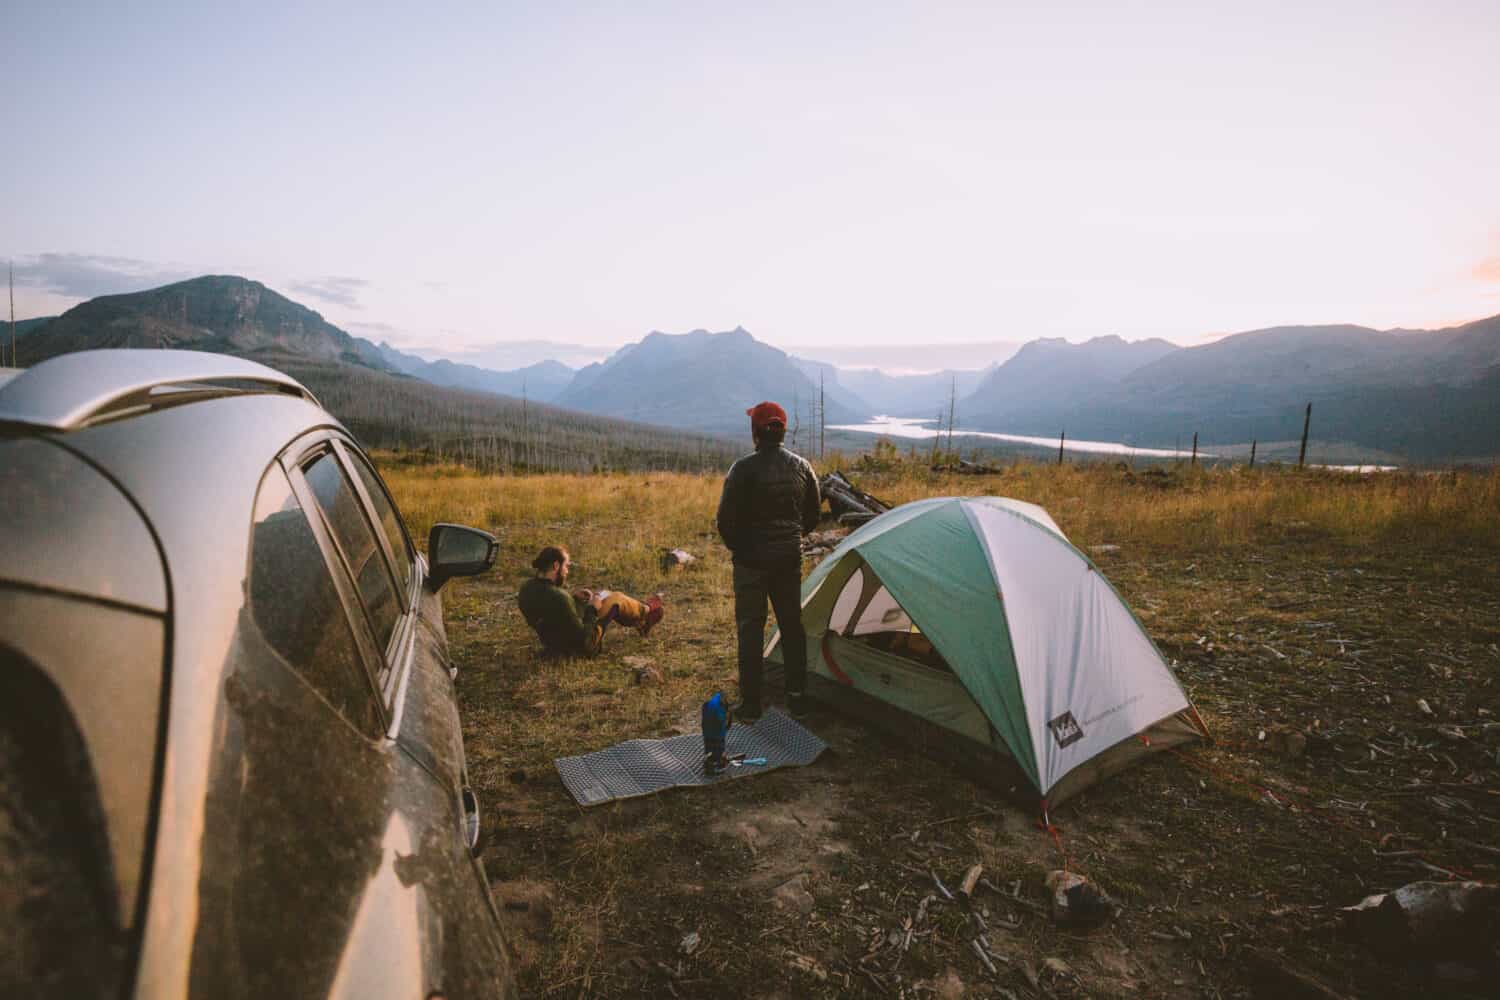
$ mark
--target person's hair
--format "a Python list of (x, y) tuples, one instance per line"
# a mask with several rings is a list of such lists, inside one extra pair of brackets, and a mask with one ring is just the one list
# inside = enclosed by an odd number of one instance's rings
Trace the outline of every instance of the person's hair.
[(533, 568), (538, 572), (544, 572), (556, 563), (560, 563), (566, 559), (568, 554), (565, 548), (558, 546), (547, 546), (542, 549), (532, 563)]
[(758, 443), (769, 445), (780, 445), (784, 441), (786, 430), (784, 426), (766, 426), (753, 430), (753, 435)]

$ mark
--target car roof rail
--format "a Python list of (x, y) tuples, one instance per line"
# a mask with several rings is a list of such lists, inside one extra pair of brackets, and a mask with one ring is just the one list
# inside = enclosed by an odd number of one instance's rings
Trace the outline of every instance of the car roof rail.
[(42, 362), (0, 384), (0, 421), (66, 431), (168, 405), (247, 392), (281, 392), (320, 405), (311, 392), (290, 376), (253, 361), (205, 351), (154, 349), (103, 349), (67, 353)]

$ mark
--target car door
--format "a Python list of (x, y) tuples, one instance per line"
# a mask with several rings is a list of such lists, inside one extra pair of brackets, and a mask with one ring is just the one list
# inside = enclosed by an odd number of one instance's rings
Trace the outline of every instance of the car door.
[[(206, 792), (202, 807), (201, 868), (198, 888), (189, 982), (192, 997), (327, 996), (335, 986), (354, 942), (372, 938), (372, 926), (357, 927), (360, 907), (394, 864), (391, 831), (397, 820), (398, 780), (386, 734), (389, 724), (369, 672), (375, 652), (365, 622), (351, 619), (352, 581), (330, 557), (331, 538), (305, 487), (295, 482), (279, 462), (262, 474), (254, 504), (243, 594), (212, 731)], [(386, 931), (388, 984), (396, 995), (411, 995), (441, 981), (424, 963), (419, 938)]]
[[(367, 647), (377, 652), (370, 674), (383, 699), (392, 777), (391, 876), (369, 892), (356, 920), (389, 925), (405, 899), (410, 916), (402, 929), (367, 936), (378, 950), (383, 937), (401, 938), (406, 931), (416, 931), (432, 981), (459, 995), (503, 995), (511, 979), (486, 881), (470, 849), (468, 813), (461, 735), (454, 687), (441, 641), (441, 605), (422, 585), (423, 570), (387, 490), (363, 455), (348, 440), (333, 435), (303, 450), (295, 464), (299, 485), (322, 516), (333, 551), (330, 561), (343, 570), (351, 592), (350, 621), (369, 632)], [(368, 996), (382, 981), (378, 951), (368, 964), (353, 956), (343, 964), (333, 995)]]
[(386, 694), (395, 725), (392, 734), (400, 745), (453, 790), (462, 810), (462, 794), (467, 784), (460, 718), (442, 623), (440, 599), (423, 588), (424, 573), (394, 503), (375, 470), (358, 449), (341, 441), (334, 445), (368, 514), (403, 599), (402, 613), (387, 648), (392, 680)]

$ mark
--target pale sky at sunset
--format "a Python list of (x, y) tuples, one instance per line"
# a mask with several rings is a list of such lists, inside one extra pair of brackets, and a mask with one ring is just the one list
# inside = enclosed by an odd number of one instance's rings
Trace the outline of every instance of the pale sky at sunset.
[(1227, 332), (1288, 323), (1354, 322), (1378, 327), (1446, 325), (1500, 312), (1500, 3), (1460, 2), (896, 5), (865, 3), (350, 5), (137, 5), (7, 4), (0, 37), (5, 156), (0, 163), (0, 261), (15, 259), (18, 317), (55, 313), (85, 298), (204, 273), (235, 273), (263, 281), (355, 333), (409, 347), (462, 348), (511, 339), (618, 345), (652, 330), (743, 327), (775, 345), (927, 344), (1114, 334), (1192, 342)]

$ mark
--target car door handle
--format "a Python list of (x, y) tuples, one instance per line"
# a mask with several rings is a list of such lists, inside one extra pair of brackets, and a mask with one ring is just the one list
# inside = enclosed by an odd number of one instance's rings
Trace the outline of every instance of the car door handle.
[(481, 835), (480, 808), (478, 799), (471, 787), (465, 785), (461, 792), (464, 814), (463, 819), (464, 841), (471, 853), (477, 855), (482, 850)]

